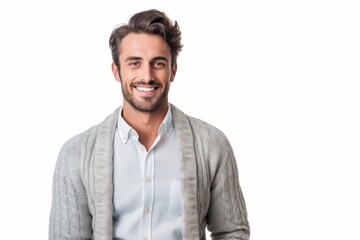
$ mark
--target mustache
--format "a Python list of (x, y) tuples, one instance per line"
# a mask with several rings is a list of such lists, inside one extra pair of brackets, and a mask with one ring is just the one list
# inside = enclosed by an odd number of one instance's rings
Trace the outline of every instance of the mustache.
[(161, 85), (159, 81), (155, 80), (146, 81), (140, 80), (139, 81), (135, 81), (131, 83), (130, 82), (130, 86), (134, 87), (135, 86), (147, 85), (148, 86), (156, 86)]

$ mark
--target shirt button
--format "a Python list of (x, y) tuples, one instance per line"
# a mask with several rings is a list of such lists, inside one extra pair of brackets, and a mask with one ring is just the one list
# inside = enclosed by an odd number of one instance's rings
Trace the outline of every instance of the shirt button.
[(145, 208), (144, 212), (145, 210), (145, 213), (148, 213), (146, 214), (150, 213), (150, 208)]
[(141, 146), (140, 149), (141, 151), (145, 151), (145, 147), (143, 146)]
[(151, 178), (147, 178), (146, 182), (149, 184), (152, 183), (152, 179)]

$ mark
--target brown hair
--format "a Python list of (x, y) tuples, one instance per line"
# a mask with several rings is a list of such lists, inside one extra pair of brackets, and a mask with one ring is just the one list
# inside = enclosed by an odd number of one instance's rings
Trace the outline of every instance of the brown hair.
[(130, 33), (146, 33), (159, 35), (166, 41), (170, 48), (172, 57), (171, 62), (172, 66), (176, 63), (178, 54), (182, 50), (181, 37), (181, 32), (178, 25), (176, 21), (172, 22), (170, 18), (163, 12), (154, 9), (150, 9), (150, 10), (139, 12), (133, 15), (130, 19), (128, 23), (115, 28), (112, 32), (109, 41), (109, 45), (111, 50), (113, 62), (120, 68), (119, 63), (118, 54), (119, 56), (119, 50), (122, 39)]

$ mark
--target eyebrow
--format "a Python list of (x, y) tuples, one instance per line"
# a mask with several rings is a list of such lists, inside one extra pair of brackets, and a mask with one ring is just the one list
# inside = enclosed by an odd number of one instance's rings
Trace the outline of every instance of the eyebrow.
[[(127, 57), (125, 60), (125, 62), (130, 61), (137, 60), (141, 60), (144, 58), (133, 56), (129, 56), (131, 57)], [(155, 57), (150, 61), (163, 60), (167, 62), (169, 61), (166, 57), (160, 56), (156, 56), (158, 57)]]
[(125, 62), (135, 60), (140, 60), (143, 58), (139, 57), (132, 56), (128, 57), (125, 59)]
[(166, 57), (160, 56), (153, 58), (152, 61), (157, 60), (163, 60), (167, 62), (169, 61)]

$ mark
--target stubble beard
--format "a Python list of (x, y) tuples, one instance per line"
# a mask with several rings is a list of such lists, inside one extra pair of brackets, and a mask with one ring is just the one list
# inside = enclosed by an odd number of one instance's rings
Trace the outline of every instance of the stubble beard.
[(166, 84), (165, 88), (161, 95), (160, 96), (150, 97), (142, 97), (142, 101), (135, 100), (133, 96), (132, 96), (124, 85), (122, 81), (120, 81), (121, 83), (121, 87), (123, 96), (126, 102), (127, 102), (135, 109), (142, 112), (155, 112), (164, 102), (167, 99), (169, 90), (170, 88), (170, 84)]

